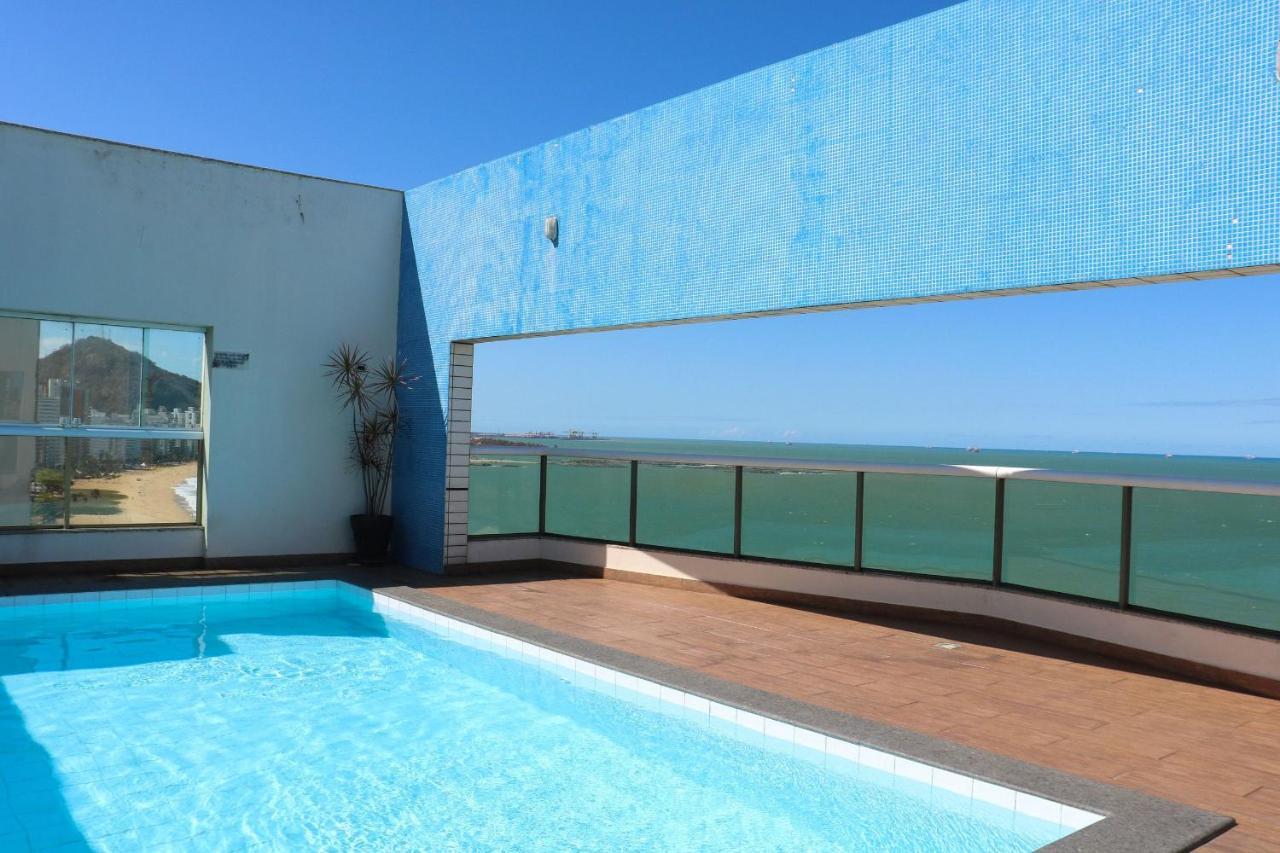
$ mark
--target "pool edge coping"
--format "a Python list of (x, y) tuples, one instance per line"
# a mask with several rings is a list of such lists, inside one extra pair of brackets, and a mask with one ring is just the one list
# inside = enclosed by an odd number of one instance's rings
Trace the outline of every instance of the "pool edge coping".
[(382, 586), (365, 581), (339, 577), (340, 582), (591, 663), (837, 739), (848, 741), (983, 781), (1102, 815), (1103, 819), (1039, 848), (1050, 853), (1179, 853), (1202, 846), (1237, 825), (1233, 818), (1129, 789), (959, 744), (934, 736), (829, 709), (572, 636), (446, 598), (425, 590), (402, 586)]

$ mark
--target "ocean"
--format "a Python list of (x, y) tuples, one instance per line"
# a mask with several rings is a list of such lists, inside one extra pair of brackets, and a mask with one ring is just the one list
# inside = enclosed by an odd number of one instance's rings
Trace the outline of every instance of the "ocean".
[(173, 487), (175, 495), (180, 503), (194, 518), (197, 511), (197, 493), (198, 481), (196, 477), (190, 477)]
[[(1135, 489), (1130, 602), (1137, 606), (1270, 630), (1280, 630), (1280, 498), (1140, 489)], [(995, 482), (986, 479), (868, 474), (865, 483), (863, 566), (870, 568), (979, 581), (990, 579), (993, 565)], [(1118, 600), (1121, 494), (1120, 487), (1007, 481), (1002, 576), (1007, 583), (1104, 601)], [(957, 448), (618, 438), (576, 440), (554, 438), (527, 440), (547, 447), (619, 452), (681, 453), (804, 459), (1032, 467), (1092, 472), (1280, 482), (1280, 459), (988, 449), (975, 452)], [(851, 473), (748, 470), (744, 471), (742, 541), (743, 555), (848, 568), (854, 560), (855, 477)], [(733, 469), (695, 466), (640, 465), (637, 487), (637, 541), (646, 545), (731, 554), (733, 543)], [(549, 533), (625, 542), (629, 532), (629, 468), (626, 463), (556, 459), (549, 464), (546, 527)], [(472, 457), (469, 525), (472, 535), (525, 533), (537, 530), (538, 468), (536, 457)]]
[(520, 439), (528, 443), (564, 449), (584, 449), (614, 452), (682, 453), (711, 455), (932, 464), (951, 464), (1046, 468), (1120, 474), (1144, 474), (1280, 482), (1280, 458), (1259, 458), (1183, 455), (1025, 450), (983, 449), (976, 453), (962, 448), (843, 444), (794, 443), (709, 440), (626, 438), (575, 439), (551, 438), (547, 439)]

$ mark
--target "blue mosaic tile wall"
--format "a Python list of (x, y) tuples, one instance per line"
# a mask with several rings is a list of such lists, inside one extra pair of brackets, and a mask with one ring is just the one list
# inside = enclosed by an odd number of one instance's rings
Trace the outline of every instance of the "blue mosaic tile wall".
[[(413, 432), (403, 443), (394, 488), (401, 558), (414, 566), (437, 568), (441, 554), (448, 346), (453, 341), (874, 301), (951, 295), (1280, 263), (1280, 87), (1277, 77), (1280, 0), (976, 0), (756, 71), (408, 191), (399, 337), (402, 354), (436, 383), (412, 408)], [(559, 248), (543, 238), (543, 219), (559, 216)]]

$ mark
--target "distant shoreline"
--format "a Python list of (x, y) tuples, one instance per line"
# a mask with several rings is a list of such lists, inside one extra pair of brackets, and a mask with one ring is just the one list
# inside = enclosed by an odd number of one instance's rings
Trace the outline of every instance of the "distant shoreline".
[(1012, 454), (1041, 454), (1057, 456), (1085, 456), (1136, 457), (1157, 460), (1227, 460), (1245, 462), (1280, 462), (1280, 457), (1261, 454), (1217, 454), (1190, 452), (1126, 451), (1083, 449), (1019, 448), (936, 445), (913, 445), (799, 441), (695, 438), (655, 438), (639, 436), (576, 435), (541, 433), (472, 433), (472, 446), (553, 447), (549, 442), (590, 442), (638, 449), (642, 446), (701, 445), (805, 449), (850, 450), (877, 452), (966, 453), (970, 462), (973, 456)]
[(1028, 450), (1020, 449), (834, 444), (746, 441), (735, 439), (660, 439), (605, 437), (586, 439), (555, 437), (482, 434), (472, 437), (476, 448), (542, 448), (563, 451), (577, 449), (625, 455), (631, 453), (687, 454), (750, 458), (793, 458), (799, 460), (881, 463), (1004, 466), (1106, 474), (1171, 476), (1280, 483), (1280, 458), (1242, 455), (1227, 456), (1075, 450)]

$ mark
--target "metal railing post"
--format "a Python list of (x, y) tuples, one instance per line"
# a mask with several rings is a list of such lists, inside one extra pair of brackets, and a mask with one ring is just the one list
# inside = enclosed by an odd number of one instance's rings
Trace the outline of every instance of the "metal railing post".
[[(61, 439), (64, 459), (63, 464), (63, 510), (62, 529), (70, 529), (73, 476), (72, 451), (71, 443), (74, 439), (65, 438)], [(77, 452), (79, 447), (77, 441)]]
[(629, 511), (629, 544), (633, 546), (637, 544), (637, 506), (638, 484), (638, 461), (630, 460), (630, 488)]
[(1120, 549), (1118, 604), (1122, 608), (1128, 608), (1130, 603), (1131, 560), (1132, 542), (1133, 486), (1125, 486), (1122, 490), (1122, 508)]
[(204, 459), (205, 447), (204, 441), (197, 441), (197, 474), (195, 520), (196, 524), (203, 524), (203, 500), (205, 463)]
[(738, 464), (735, 468), (734, 504), (733, 537), (733, 557), (741, 557), (743, 489), (743, 466)]
[(546, 533), (546, 510), (547, 486), (548, 456), (544, 454), (539, 457), (540, 461), (539, 476), (539, 496), (538, 519), (538, 532), (540, 536)]
[(998, 587), (1003, 581), (1004, 516), (1005, 512), (1005, 491), (1006, 481), (1002, 478), (996, 478), (995, 484), (994, 528), (993, 535), (992, 584)]
[(855, 474), (856, 480), (854, 530), (855, 539), (854, 546), (854, 571), (863, 571), (863, 547), (865, 488), (865, 473), (860, 471)]

